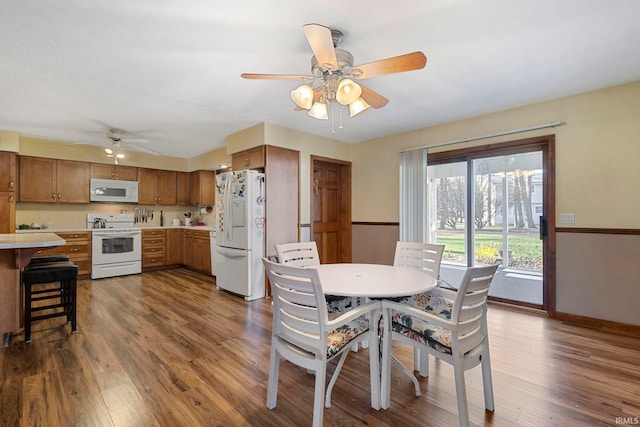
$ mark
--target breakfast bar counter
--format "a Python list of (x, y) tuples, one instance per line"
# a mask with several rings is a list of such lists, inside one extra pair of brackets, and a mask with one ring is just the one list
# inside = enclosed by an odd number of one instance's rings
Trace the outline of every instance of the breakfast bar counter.
[(20, 308), (21, 304), (20, 277), (21, 271), (31, 258), (35, 252), (43, 248), (65, 245), (66, 241), (53, 233), (33, 233), (31, 234), (0, 234), (0, 333), (2, 337), (1, 347), (8, 345), (9, 333), (17, 330), (20, 326)]

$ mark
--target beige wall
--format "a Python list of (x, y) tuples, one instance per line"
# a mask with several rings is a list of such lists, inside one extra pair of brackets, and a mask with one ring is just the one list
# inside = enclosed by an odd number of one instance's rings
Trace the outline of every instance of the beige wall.
[[(112, 159), (108, 158), (104, 152), (104, 148), (90, 145), (76, 144), (65, 142), (20, 136), (19, 141), (19, 155), (33, 156), (100, 163), (112, 163)], [(125, 150), (125, 158), (119, 161), (120, 165), (182, 171), (189, 171), (188, 166), (189, 162), (188, 159), (164, 156), (159, 156), (138, 152)]]
[(556, 213), (575, 213), (575, 227), (640, 228), (640, 196), (637, 186), (640, 181), (640, 169), (638, 163), (640, 149), (640, 81), (628, 84), (550, 101), (409, 132), (354, 145), (351, 153), (354, 160), (353, 183), (353, 221), (398, 221), (398, 152), (403, 149), (441, 143), (448, 141), (517, 129), (558, 121), (567, 122), (564, 126), (483, 140), (470, 143), (438, 148), (439, 151), (465, 146), (486, 144), (549, 134), (556, 134)]

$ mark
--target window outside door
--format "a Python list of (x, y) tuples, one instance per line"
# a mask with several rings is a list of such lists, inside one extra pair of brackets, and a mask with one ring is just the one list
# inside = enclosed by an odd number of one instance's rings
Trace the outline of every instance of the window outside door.
[(545, 281), (545, 206), (547, 195), (545, 184), (544, 150), (534, 148), (530, 151), (518, 149), (511, 153), (502, 148), (499, 155), (492, 155), (491, 151), (471, 153), (463, 162), (458, 155), (455, 161), (428, 165), (427, 176), (429, 230), (428, 241), (446, 245), (440, 274), (442, 280), (456, 288), (467, 266), (499, 263), (500, 267), (492, 283), (489, 294), (492, 299), (536, 308), (547, 308)]

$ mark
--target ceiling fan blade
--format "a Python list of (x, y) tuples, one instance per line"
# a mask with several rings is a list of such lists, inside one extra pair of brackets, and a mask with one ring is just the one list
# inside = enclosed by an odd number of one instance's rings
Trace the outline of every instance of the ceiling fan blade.
[(243, 73), (240, 77), (247, 79), (262, 79), (285, 80), (311, 80), (314, 78), (311, 76), (293, 75), (271, 74), (261, 74)]
[(320, 66), (328, 70), (334, 71), (338, 69), (338, 65), (333, 42), (331, 31), (328, 27), (317, 24), (307, 24), (303, 26), (305, 35), (317, 61)]
[(411, 53), (359, 65), (352, 67), (350, 72), (354, 78), (360, 79), (364, 79), (381, 75), (397, 73), (421, 69), (426, 66), (427, 58), (421, 51)]
[(371, 90), (360, 84), (359, 85), (362, 90), (361, 97), (373, 108), (377, 109), (383, 107), (388, 103), (388, 99), (377, 93)]

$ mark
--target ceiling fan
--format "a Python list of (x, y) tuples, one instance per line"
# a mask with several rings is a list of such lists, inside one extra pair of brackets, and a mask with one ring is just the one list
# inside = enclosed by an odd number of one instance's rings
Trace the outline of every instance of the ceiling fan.
[(388, 103), (388, 99), (359, 83), (355, 83), (353, 79), (360, 81), (372, 77), (421, 69), (426, 66), (427, 57), (420, 51), (353, 66), (354, 60), (352, 53), (338, 47), (345, 37), (342, 32), (314, 23), (303, 25), (305, 35), (314, 55), (311, 60), (311, 75), (256, 74), (244, 73), (240, 76), (246, 79), (298, 80), (309, 81), (291, 92), (291, 97), (299, 109), (308, 110), (308, 115), (320, 119), (328, 119), (328, 108), (335, 102), (349, 107), (351, 117), (370, 107), (377, 108), (383, 107)]
[[(120, 129), (110, 129), (109, 133), (106, 135), (111, 142), (110, 146), (104, 148), (104, 150), (108, 158), (113, 158), (115, 164), (119, 164), (119, 159), (123, 159), (125, 155), (122, 151), (125, 144), (129, 144), (134, 146), (134, 143), (147, 143), (148, 141), (142, 138), (126, 138), (127, 132)], [(136, 149), (153, 154), (158, 154), (157, 152), (140, 147), (135, 146)]]

